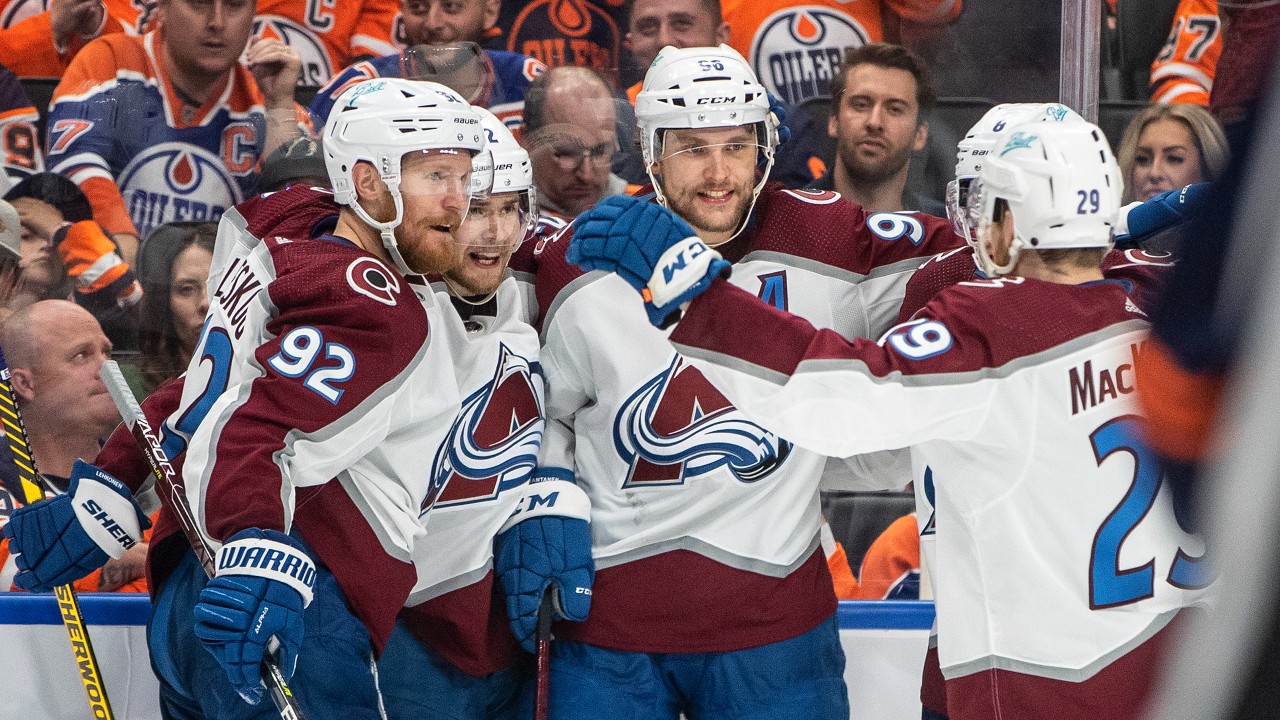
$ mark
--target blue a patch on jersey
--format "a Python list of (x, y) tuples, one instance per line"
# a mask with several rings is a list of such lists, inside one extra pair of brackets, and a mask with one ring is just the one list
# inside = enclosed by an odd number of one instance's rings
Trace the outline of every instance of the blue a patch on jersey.
[(667, 369), (645, 383), (623, 402), (615, 420), (613, 432), (615, 449), (630, 468), (624, 487), (682, 484), (687, 478), (707, 474), (725, 465), (742, 482), (755, 482), (779, 467), (789, 455), (792, 445), (748, 420), (697, 370), (676, 355)]

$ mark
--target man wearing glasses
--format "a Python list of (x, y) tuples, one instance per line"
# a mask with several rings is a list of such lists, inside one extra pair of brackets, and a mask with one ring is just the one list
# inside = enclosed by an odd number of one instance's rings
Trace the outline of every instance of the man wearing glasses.
[(525, 98), (524, 124), (521, 140), (529, 152), (540, 203), (544, 208), (568, 217), (576, 216), (603, 198), (628, 192), (627, 181), (611, 172), (612, 164), (620, 152), (617, 136), (617, 101), (605, 80), (594, 70), (578, 67), (558, 67), (550, 70), (531, 83)]

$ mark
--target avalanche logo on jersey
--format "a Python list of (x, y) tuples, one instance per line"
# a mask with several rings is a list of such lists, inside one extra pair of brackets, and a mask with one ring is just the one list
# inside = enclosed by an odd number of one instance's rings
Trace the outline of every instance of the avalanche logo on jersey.
[(545, 421), (540, 383), (533, 383), (534, 368), (527, 359), (514, 353), (504, 344), (500, 344), (498, 362), (493, 378), (464, 401), (460, 412), (435, 456), (431, 472), (431, 487), (421, 507), (423, 515), (432, 508), (479, 502), (495, 498), (508, 489), (522, 485), (536, 467)]
[(298, 82), (300, 86), (318, 87), (327, 83), (331, 75), (332, 61), (323, 43), (311, 30), (288, 18), (274, 15), (262, 15), (254, 17), (253, 38), (277, 38), (297, 51), (302, 61), (301, 74)]
[(228, 174), (222, 161), (204, 149), (188, 143), (168, 142), (150, 147), (134, 158), (119, 175), (118, 184), (130, 215), (141, 236), (145, 237), (158, 225), (173, 221), (216, 221), (226, 209), (241, 201), (240, 189)]
[(701, 373), (676, 355), (666, 370), (645, 383), (623, 403), (614, 423), (614, 442), (616, 450), (630, 468), (623, 487), (642, 487), (683, 484), (686, 479), (706, 474), (726, 465), (739, 481), (750, 483), (765, 477), (782, 464), (790, 453), (792, 445), (746, 419)]
[(829, 96), (830, 81), (840, 65), (847, 50), (859, 47), (870, 42), (868, 31), (850, 16), (825, 7), (809, 5), (785, 8), (771, 15), (760, 25), (751, 47), (750, 56), (755, 73), (765, 87), (786, 102), (794, 105), (811, 98)]

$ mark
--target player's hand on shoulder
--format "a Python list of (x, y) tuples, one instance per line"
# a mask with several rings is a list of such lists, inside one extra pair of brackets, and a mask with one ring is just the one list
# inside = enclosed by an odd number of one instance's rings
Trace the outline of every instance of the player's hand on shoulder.
[(501, 529), (495, 541), (495, 572), (507, 599), (508, 616), (514, 635), (526, 651), (536, 653), (538, 611), (543, 597), (550, 587), (553, 593), (553, 608), (559, 620), (584, 621), (589, 612), (594, 574), (589, 519), (590, 503), (585, 493), (570, 479), (558, 479), (558, 475), (527, 483), (525, 493), (516, 512)]
[(201, 592), (194, 613), (196, 634), (223, 667), (237, 693), (250, 704), (260, 703), (263, 693), (260, 666), (273, 637), (279, 641), (278, 664), (287, 681), (293, 674), (304, 634), (302, 613), (312, 600), (316, 577), (315, 564), (296, 540), (276, 530), (250, 528), (233, 535), (218, 552), (215, 575)]
[(574, 233), (566, 254), (567, 259), (586, 271), (601, 270), (616, 273), (642, 294), (651, 324), (661, 327), (668, 325), (678, 313), (679, 306), (706, 290), (716, 277), (727, 276), (731, 265), (702, 241), (687, 222), (671, 211), (645, 198), (614, 196), (605, 199), (574, 220)]
[(74, 465), (67, 493), (13, 511), (2, 535), (10, 539), (10, 552), (14, 554), (18, 570), (13, 582), (22, 589), (44, 592), (82, 578), (106, 563), (109, 558), (121, 558), (128, 549), (142, 542), (142, 531), (150, 527), (150, 522), (134, 499), (129, 488), (106, 472), (78, 459)]

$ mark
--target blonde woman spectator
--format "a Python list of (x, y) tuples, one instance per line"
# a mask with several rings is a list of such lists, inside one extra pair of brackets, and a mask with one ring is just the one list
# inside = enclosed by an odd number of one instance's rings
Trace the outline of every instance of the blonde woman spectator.
[(1155, 104), (1140, 112), (1127, 126), (1118, 146), (1117, 159), (1122, 170), (1125, 187), (1123, 202), (1146, 201), (1162, 192), (1202, 181), (1212, 181), (1220, 177), (1227, 164), (1228, 150), (1225, 135), (1217, 119), (1202, 107), (1188, 104)]

